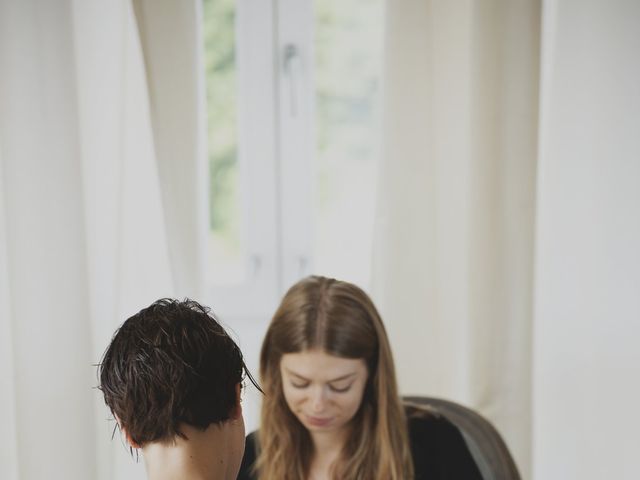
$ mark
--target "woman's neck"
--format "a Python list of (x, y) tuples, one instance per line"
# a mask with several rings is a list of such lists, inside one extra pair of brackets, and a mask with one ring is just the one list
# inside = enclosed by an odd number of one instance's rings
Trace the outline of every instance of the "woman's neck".
[(342, 429), (335, 432), (311, 432), (311, 437), (314, 449), (311, 461), (309, 480), (322, 480), (331, 478), (330, 476), (331, 470), (335, 463), (339, 458), (344, 447), (349, 433), (347, 429)]

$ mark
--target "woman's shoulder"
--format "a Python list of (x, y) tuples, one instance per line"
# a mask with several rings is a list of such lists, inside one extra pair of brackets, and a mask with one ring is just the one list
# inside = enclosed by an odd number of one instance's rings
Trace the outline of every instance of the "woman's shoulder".
[(259, 431), (255, 430), (250, 433), (246, 436), (246, 442), (247, 446), (252, 445), (254, 448), (258, 441), (258, 435)]

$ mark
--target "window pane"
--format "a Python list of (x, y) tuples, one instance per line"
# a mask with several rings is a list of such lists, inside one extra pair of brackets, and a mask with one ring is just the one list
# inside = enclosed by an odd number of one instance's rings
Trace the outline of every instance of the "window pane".
[(210, 184), (209, 205), (209, 271), (212, 282), (219, 285), (227, 285), (242, 282), (245, 274), (242, 236), (241, 195), (239, 178), (237, 134), (237, 97), (235, 55), (235, 0), (203, 0), (206, 81), (208, 118), (208, 149)]
[(379, 128), (378, 103), (382, 54), (382, 0), (315, 0), (316, 112), (315, 217), (314, 262), (318, 273), (346, 279), (365, 286), (369, 285), (377, 166)]

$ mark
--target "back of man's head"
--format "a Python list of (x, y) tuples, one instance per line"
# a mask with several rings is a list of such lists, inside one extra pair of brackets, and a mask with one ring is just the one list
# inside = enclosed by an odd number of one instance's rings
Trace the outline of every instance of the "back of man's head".
[(212, 423), (219, 424), (230, 419), (238, 402), (238, 385), (247, 371), (239, 348), (205, 307), (192, 300), (179, 301), (170, 299), (161, 299), (127, 319), (115, 334), (103, 357), (99, 368), (100, 386), (106, 403), (133, 444), (143, 447), (146, 443), (170, 440), (177, 436), (185, 437), (179, 426), (184, 423), (205, 431)]

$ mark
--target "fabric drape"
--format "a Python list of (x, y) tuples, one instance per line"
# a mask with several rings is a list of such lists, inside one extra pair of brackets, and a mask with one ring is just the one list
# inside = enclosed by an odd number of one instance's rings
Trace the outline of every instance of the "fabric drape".
[[(18, 478), (16, 417), (15, 386), (13, 359), (12, 330), (10, 319), (11, 310), (9, 288), (8, 259), (6, 248), (6, 226), (4, 202), (4, 196), (0, 194), (0, 422), (3, 426), (3, 437), (0, 452), (0, 472), (3, 478), (14, 480)], [(0, 140), (0, 185), (3, 185), (2, 145)]]
[(183, 2), (147, 0), (134, 0), (133, 4), (136, 15), (146, 70), (147, 84), (152, 101), (151, 118), (158, 171), (162, 188), (163, 211), (170, 227), (166, 229), (173, 276), (178, 284), (179, 289), (201, 298), (203, 294), (206, 263), (202, 261), (208, 229), (207, 212), (207, 177), (206, 162), (193, 160), (206, 157), (206, 110), (203, 69), (201, 65), (203, 49), (200, 24), (200, 2)]
[(384, 138), (374, 250), (373, 292), (388, 323), (403, 393), (444, 397), (472, 406), (492, 420), (506, 439), (522, 472), (529, 472), (531, 409), (531, 333), (538, 111), (540, 1), (449, 2), (402, 0), (387, 3), (383, 124)]
[[(114, 425), (96, 390), (95, 366), (116, 327), (139, 308), (162, 296), (200, 296), (203, 291), (201, 260), (207, 218), (199, 198), (205, 194), (201, 165), (203, 125), (198, 28), (200, 3), (159, 1), (155, 10), (135, 11), (129, 1), (106, 2), (61, 0), (53, 2), (28, 0), (0, 2), (0, 309), (0, 362), (2, 422), (0, 477), (7, 480), (53, 478), (76, 480), (140, 477), (142, 467), (123, 454), (124, 444), (110, 436)], [(163, 32), (170, 48), (159, 50), (147, 40), (154, 23), (171, 24), (172, 29)], [(169, 86), (158, 80), (156, 68), (179, 65)], [(184, 128), (171, 128), (176, 120)]]
[(389, 326), (403, 392), (452, 398), (485, 414), (502, 432), (524, 478), (636, 478), (639, 387), (632, 379), (640, 374), (639, 334), (640, 236), (640, 140), (640, 28), (640, 4), (629, 0), (459, 1), (396, 0), (387, 3), (384, 129), (384, 148), (376, 229), (373, 291)]

